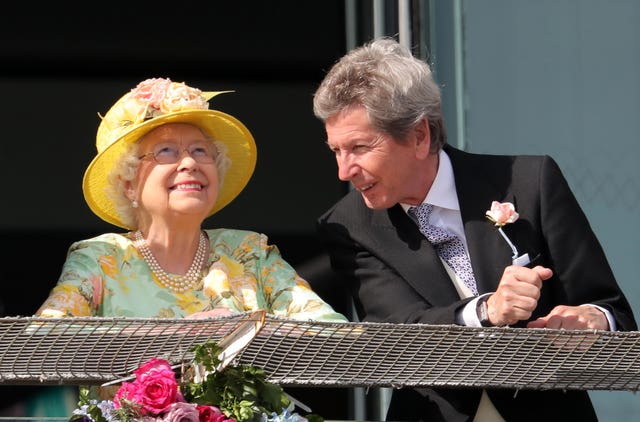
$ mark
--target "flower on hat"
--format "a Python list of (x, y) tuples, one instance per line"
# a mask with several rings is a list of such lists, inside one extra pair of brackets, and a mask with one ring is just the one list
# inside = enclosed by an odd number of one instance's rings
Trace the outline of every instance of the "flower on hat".
[(201, 90), (188, 86), (184, 83), (173, 82), (169, 79), (165, 78), (150, 78), (139, 83), (131, 92), (127, 100), (133, 103), (125, 107), (133, 112), (137, 108), (137, 116), (133, 122), (136, 122), (173, 112), (195, 109), (208, 109), (208, 101), (205, 99)]
[(515, 259), (519, 256), (517, 249), (504, 232), (502, 228), (505, 224), (514, 223), (519, 218), (519, 214), (515, 210), (513, 203), (507, 202), (501, 203), (497, 201), (492, 201), (491, 208), (485, 213), (486, 217), (494, 223), (498, 228), (499, 232), (508, 244), (512, 250), (513, 254), (512, 258)]
[(174, 82), (167, 78), (150, 78), (141, 82), (121, 99), (102, 119), (103, 130), (99, 128), (99, 132), (97, 145), (99, 150), (114, 142), (134, 127), (151, 119), (172, 113), (184, 111), (208, 110), (209, 105), (208, 100), (221, 92), (203, 92), (197, 88), (191, 87), (182, 82)]

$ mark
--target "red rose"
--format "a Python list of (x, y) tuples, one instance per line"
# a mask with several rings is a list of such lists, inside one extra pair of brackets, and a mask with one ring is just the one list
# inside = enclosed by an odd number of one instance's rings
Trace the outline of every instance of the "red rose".
[(198, 405), (197, 409), (199, 412), (199, 422), (235, 422), (235, 420), (226, 417), (226, 415), (221, 412), (220, 409), (214, 406), (204, 405)]

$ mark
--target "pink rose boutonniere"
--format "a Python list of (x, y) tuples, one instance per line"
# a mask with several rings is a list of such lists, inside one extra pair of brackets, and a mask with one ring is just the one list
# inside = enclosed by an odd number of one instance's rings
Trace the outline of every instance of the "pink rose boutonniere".
[(513, 204), (509, 202), (501, 203), (497, 201), (492, 201), (491, 208), (485, 213), (486, 217), (494, 223), (498, 230), (513, 252), (512, 259), (514, 265), (527, 265), (530, 261), (528, 254), (520, 256), (516, 247), (507, 236), (502, 229), (504, 225), (516, 222), (520, 215), (517, 213)]

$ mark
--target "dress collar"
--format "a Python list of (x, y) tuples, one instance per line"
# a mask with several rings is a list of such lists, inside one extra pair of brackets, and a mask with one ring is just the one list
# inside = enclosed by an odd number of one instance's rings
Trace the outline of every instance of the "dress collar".
[[(439, 163), (437, 173), (432, 185), (423, 202), (432, 204), (437, 207), (458, 211), (460, 211), (456, 190), (453, 169), (450, 158), (444, 150), (440, 150), (439, 155)], [(412, 206), (402, 203), (401, 205), (406, 212)]]

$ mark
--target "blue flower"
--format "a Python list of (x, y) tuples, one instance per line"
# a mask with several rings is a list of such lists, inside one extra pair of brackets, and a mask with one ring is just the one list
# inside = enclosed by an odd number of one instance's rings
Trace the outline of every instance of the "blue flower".
[(282, 413), (279, 415), (272, 411), (271, 418), (264, 412), (261, 416), (261, 422), (308, 422), (308, 420), (300, 415), (293, 412), (294, 406), (292, 403), (288, 408), (284, 409)]
[(106, 400), (99, 402), (93, 399), (73, 411), (71, 420), (75, 422), (117, 422), (119, 420), (114, 413), (114, 404), (112, 401)]

